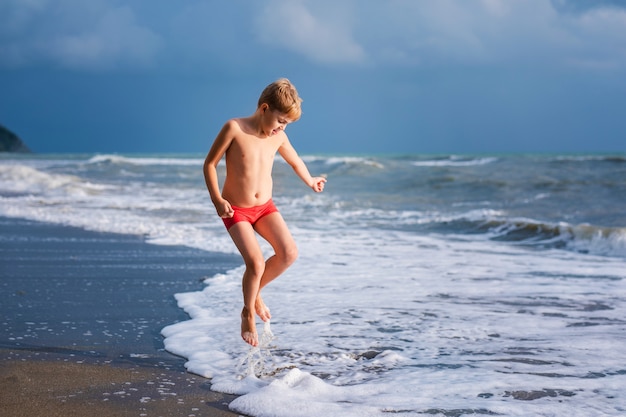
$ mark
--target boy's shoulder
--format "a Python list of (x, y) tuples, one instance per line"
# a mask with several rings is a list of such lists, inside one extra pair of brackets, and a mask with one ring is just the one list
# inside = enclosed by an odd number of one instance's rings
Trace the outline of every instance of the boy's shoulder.
[(242, 122), (241, 118), (231, 118), (225, 122), (224, 127), (225, 127), (229, 129), (235, 129), (242, 130), (242, 126), (241, 125)]
[(251, 131), (250, 123), (247, 117), (238, 117), (227, 120), (225, 124), (225, 128), (235, 133), (245, 133), (249, 134), (250, 129)]

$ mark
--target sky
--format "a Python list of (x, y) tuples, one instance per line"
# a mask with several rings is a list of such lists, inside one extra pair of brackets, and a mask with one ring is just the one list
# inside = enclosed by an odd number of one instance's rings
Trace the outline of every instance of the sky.
[(626, 153), (626, 1), (620, 0), (213, 0), (0, 0), (0, 123), (14, 132), (36, 153), (206, 153), (227, 118), (252, 115), (263, 87), (280, 77), (290, 78), (304, 100), (302, 119), (286, 128), (291, 142), (301, 154), (433, 154), (571, 153)]

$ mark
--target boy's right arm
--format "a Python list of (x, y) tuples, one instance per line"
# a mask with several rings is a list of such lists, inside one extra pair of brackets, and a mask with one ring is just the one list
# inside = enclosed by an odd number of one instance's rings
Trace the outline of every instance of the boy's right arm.
[(218, 134), (213, 144), (206, 157), (203, 170), (205, 178), (206, 185), (214, 205), (219, 216), (223, 218), (229, 218), (233, 216), (234, 212), (229, 202), (222, 197), (219, 187), (217, 172), (217, 167), (219, 162), (222, 158), (232, 141), (234, 133), (233, 131), (235, 122), (231, 120), (226, 123)]

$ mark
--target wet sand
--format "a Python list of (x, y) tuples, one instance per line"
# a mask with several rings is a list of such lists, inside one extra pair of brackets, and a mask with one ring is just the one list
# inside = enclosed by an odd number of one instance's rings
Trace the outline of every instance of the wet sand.
[(149, 368), (139, 365), (115, 366), (107, 364), (92, 364), (59, 358), (55, 360), (38, 358), (34, 359), (24, 355), (3, 351), (0, 369), (0, 414), (7, 417), (124, 416), (208, 416), (225, 417), (238, 415), (228, 411), (228, 404), (234, 397), (212, 392), (208, 380), (188, 373), (159, 367)]
[(186, 314), (177, 307), (173, 295), (178, 292), (201, 290), (203, 279), (237, 265), (237, 257), (178, 247), (149, 245), (141, 237), (87, 232), (79, 229), (0, 217), (0, 298), (0, 415), (9, 417), (34, 416), (237, 416), (228, 410), (228, 403), (236, 397), (210, 392), (210, 380), (186, 372), (183, 359), (164, 351), (160, 330), (166, 325), (187, 319)]

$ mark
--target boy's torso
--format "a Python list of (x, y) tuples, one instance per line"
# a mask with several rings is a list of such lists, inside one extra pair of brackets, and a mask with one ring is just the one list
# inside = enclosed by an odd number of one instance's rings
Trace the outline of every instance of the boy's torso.
[(242, 207), (252, 207), (266, 203), (272, 196), (272, 169), (275, 156), (284, 139), (284, 132), (265, 138), (244, 132), (245, 125), (234, 137), (225, 154), (226, 162), (226, 176), (222, 192), (223, 197), (234, 205)]

